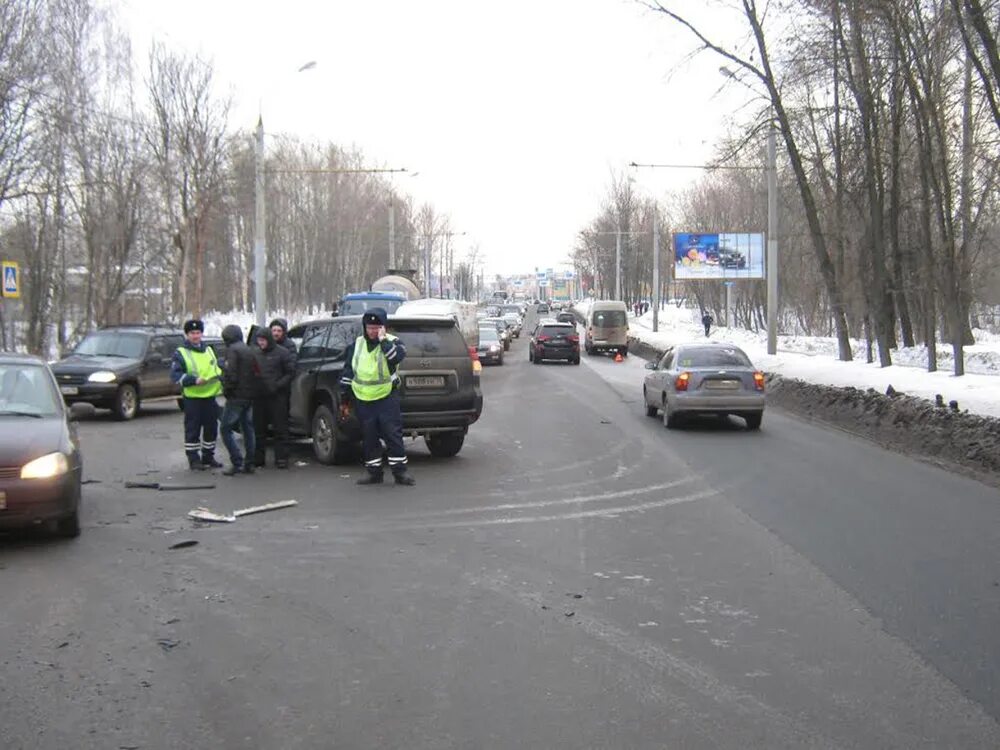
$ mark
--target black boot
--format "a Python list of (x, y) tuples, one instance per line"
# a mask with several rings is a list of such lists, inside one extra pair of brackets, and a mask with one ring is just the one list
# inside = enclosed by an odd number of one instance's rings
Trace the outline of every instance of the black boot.
[(254, 474), (256, 470), (253, 462), (248, 461), (243, 468), (244, 473), (250, 475)]
[(363, 477), (356, 481), (358, 485), (369, 485), (382, 484), (384, 478), (382, 473), (369, 472)]
[(394, 474), (395, 484), (407, 486), (415, 486), (415, 479), (405, 470), (404, 470)]
[(204, 471), (207, 467), (198, 460), (189, 460), (189, 469), (192, 471)]
[(232, 476), (237, 475), (243, 472), (244, 470), (242, 466), (234, 464), (224, 470), (222, 473), (225, 476)]
[(203, 465), (208, 469), (212, 469), (223, 468), (223, 464), (219, 462), (215, 459), (214, 454), (209, 454), (211, 455), (204, 456), (202, 460)]

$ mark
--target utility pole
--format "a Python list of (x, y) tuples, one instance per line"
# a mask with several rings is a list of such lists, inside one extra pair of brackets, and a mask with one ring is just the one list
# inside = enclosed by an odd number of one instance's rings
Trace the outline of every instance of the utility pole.
[(394, 197), (390, 195), (389, 208), (389, 236), (388, 240), (389, 244), (389, 269), (396, 269), (395, 244), (395, 222)]
[(768, 199), (767, 262), (767, 350), (769, 355), (775, 355), (777, 351), (778, 284), (777, 200), (776, 134), (772, 113), (767, 142), (768, 160), (767, 183)]
[(653, 320), (653, 333), (658, 331), (660, 304), (660, 242), (658, 216), (658, 212), (654, 208), (653, 215), (653, 281), (652, 298)]
[(424, 293), (425, 297), (431, 297), (431, 248), (432, 236), (428, 234), (425, 241), (424, 258)]
[(266, 325), (267, 320), (265, 232), (265, 197), (264, 146), (264, 130), (261, 116), (259, 117), (256, 133), (255, 178), (255, 208), (254, 253), (255, 307), (257, 325), (262, 327)]
[(616, 227), (616, 254), (615, 277), (615, 300), (622, 300), (621, 287), (621, 228), (619, 223)]

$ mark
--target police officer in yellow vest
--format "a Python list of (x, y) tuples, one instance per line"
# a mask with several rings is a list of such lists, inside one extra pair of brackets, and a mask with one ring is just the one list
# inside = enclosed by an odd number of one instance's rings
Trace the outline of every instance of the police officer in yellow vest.
[(402, 437), (402, 421), (396, 369), (405, 357), (405, 347), (396, 337), (386, 333), (387, 315), (382, 308), (374, 308), (362, 315), (363, 335), (348, 347), (341, 379), (342, 409), (352, 400), (356, 406), (356, 412), (362, 428), (364, 460), (367, 474), (357, 482), (362, 485), (379, 484), (383, 481), (382, 447), (379, 440), (385, 440), (389, 466), (398, 485), (412, 485), (416, 482), (407, 470), (407, 459)]
[(201, 320), (193, 319), (184, 323), (185, 343), (175, 351), (172, 359), (171, 374), (172, 380), (181, 385), (184, 405), (185, 449), (190, 469), (195, 471), (223, 467), (215, 458), (215, 452), (218, 429), (219, 407), (216, 398), (222, 391), (221, 372), (214, 350), (201, 342), (205, 326)]

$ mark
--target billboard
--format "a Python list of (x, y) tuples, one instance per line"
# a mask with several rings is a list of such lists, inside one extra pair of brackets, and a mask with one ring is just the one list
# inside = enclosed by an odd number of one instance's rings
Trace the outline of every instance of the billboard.
[(730, 279), (765, 279), (764, 252), (764, 236), (760, 233), (674, 233), (675, 278), (681, 280)]

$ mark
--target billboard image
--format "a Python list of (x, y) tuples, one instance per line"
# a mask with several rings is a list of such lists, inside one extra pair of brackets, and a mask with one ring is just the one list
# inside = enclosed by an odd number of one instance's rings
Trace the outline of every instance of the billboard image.
[(679, 280), (728, 279), (765, 279), (764, 254), (764, 238), (762, 233), (675, 233), (674, 238), (675, 262), (675, 278)]

